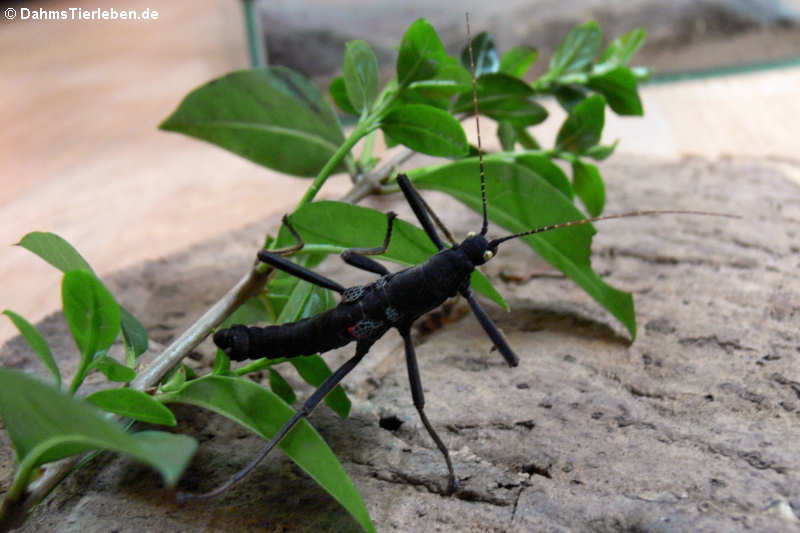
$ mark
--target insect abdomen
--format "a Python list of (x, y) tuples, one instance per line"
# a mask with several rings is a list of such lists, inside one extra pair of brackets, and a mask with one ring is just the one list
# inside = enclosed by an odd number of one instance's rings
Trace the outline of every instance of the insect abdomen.
[(318, 315), (292, 323), (275, 326), (260, 327), (234, 326), (217, 332), (214, 336), (214, 343), (225, 351), (232, 360), (254, 359), (264, 357), (272, 359), (283, 357), (294, 357), (328, 351), (345, 345), (356, 339), (348, 329), (353, 321), (347, 309), (336, 307)]

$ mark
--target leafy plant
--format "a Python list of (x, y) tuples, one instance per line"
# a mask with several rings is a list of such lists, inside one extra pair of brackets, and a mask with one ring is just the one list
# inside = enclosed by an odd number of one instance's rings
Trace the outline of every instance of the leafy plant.
[[(354, 128), (347, 135), (323, 94), (308, 79), (284, 67), (244, 70), (225, 75), (192, 91), (160, 126), (216, 144), (266, 167), (297, 177), (314, 177), (290, 218), (306, 244), (294, 259), (308, 268), (347, 248), (377, 244), (382, 240), (385, 214), (353, 205), (368, 195), (394, 193), (393, 170), (416, 152), (442, 157), (450, 162), (407, 170), (416, 187), (444, 191), (473, 209), (480, 209), (478, 158), (460, 123), (474, 114), (470, 51), (466, 47), (457, 58), (448, 54), (431, 24), (421, 19), (411, 24), (399, 47), (395, 78), (379, 89), (377, 59), (366, 41), (352, 41), (345, 48), (342, 75), (330, 82), (330, 99), (345, 113), (356, 117)], [(156, 467), (168, 483), (175, 483), (197, 445), (186, 437), (160, 432), (127, 433), (96, 408), (129, 419), (174, 426), (175, 419), (164, 403), (190, 403), (221, 413), (269, 439), (291, 415), (296, 396), (276, 366), (288, 361), (310, 385), (317, 387), (332, 371), (318, 355), (285, 359), (260, 359), (233, 370), (224, 352), (218, 351), (212, 374), (196, 377), (179, 361), (217, 326), (262, 321), (286, 323), (314, 315), (336, 305), (329, 292), (258, 264), (195, 324), (169, 346), (151, 367), (136, 373), (136, 358), (147, 348), (147, 337), (140, 323), (117, 303), (78, 252), (53, 234), (32, 233), (19, 243), (64, 272), (62, 290), (64, 313), (80, 354), (78, 369), (66, 393), (61, 391), (61, 373), (47, 344), (33, 326), (12, 311), (5, 311), (54, 377), (52, 387), (15, 371), (0, 370), (0, 412), (17, 451), (19, 473), (4, 503), (5, 517), (33, 503), (69, 471), (69, 466), (56, 466), (41, 492), (22, 497), (35, 468), (47, 462), (95, 448), (124, 451)], [(497, 133), (503, 152), (485, 155), (489, 219), (513, 232), (586, 217), (574, 201), (577, 196), (589, 216), (601, 213), (605, 200), (603, 180), (593, 161), (609, 157), (617, 144), (600, 145), (606, 105), (618, 114), (642, 115), (637, 84), (648, 72), (627, 65), (645, 38), (641, 28), (622, 35), (603, 48), (601, 30), (594, 21), (572, 28), (552, 57), (546, 72), (531, 83), (523, 78), (539, 56), (535, 49), (520, 45), (500, 55), (489, 34), (476, 35), (472, 48), (479, 112), (497, 122)], [(635, 336), (636, 328), (631, 295), (608, 286), (591, 268), (589, 260), (593, 227), (586, 225), (525, 237), (526, 244), (588, 292)], [(307, 422), (303, 422), (279, 444), (284, 451), (352, 514), (365, 531), (374, 530), (359, 494), (326, 444)], [(381, 258), (404, 265), (421, 263), (437, 250), (420, 228), (397, 220), (391, 245)], [(553, 96), (568, 113), (551, 148), (543, 148), (530, 129), (548, 118), (547, 111), (536, 99)], [(313, 201), (325, 181), (335, 172), (348, 172), (354, 185), (344, 202)], [(130, 387), (100, 390), (79, 401), (75, 396), (87, 374), (99, 370), (111, 381), (130, 382)], [(485, 277), (476, 271), (471, 287), (505, 308), (506, 304)], [(372, 151), (379, 133), (389, 146), (404, 145), (397, 155), (382, 164)], [(342, 418), (348, 415), (351, 404), (339, 386), (325, 400)], [(285, 227), (264, 245), (274, 249), (294, 242)], [(270, 388), (255, 384), (242, 376), (267, 369)], [(126, 361), (111, 358), (108, 350), (121, 333)], [(572, 180), (554, 161), (565, 161), (572, 169)], [(356, 156), (351, 149), (363, 139), (363, 150)], [(153, 395), (142, 392), (158, 385)], [(158, 444), (159, 458), (151, 452)]]

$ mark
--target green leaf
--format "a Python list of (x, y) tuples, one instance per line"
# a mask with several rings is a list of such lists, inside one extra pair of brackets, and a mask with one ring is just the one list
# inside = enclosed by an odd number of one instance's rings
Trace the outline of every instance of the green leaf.
[(599, 143), (601, 138), (604, 122), (605, 99), (600, 95), (593, 95), (576, 105), (565, 120), (558, 133), (556, 143), (558, 148), (580, 153)]
[(0, 368), (0, 415), (16, 451), (20, 466), (18, 476), (26, 476), (36, 466), (92, 449), (108, 449), (129, 454), (158, 470), (168, 485), (174, 485), (196, 449), (196, 442), (189, 437), (157, 432), (143, 432), (131, 435), (124, 432), (120, 426), (108, 420), (88, 402), (70, 397), (20, 372)]
[(562, 41), (551, 58), (548, 71), (544, 78), (549, 79), (556, 79), (566, 74), (586, 70), (599, 51), (602, 44), (602, 30), (596, 21), (590, 21), (584, 24), (573, 27)]
[(187, 380), (187, 366), (182, 364), (171, 372), (163, 381), (158, 390), (165, 393), (172, 392), (179, 390)]
[(54, 379), (55, 389), (61, 389), (61, 376), (58, 366), (46, 341), (39, 332), (37, 328), (28, 322), (25, 318), (10, 310), (6, 310), (2, 313), (9, 317), (25, 339), (29, 345), (39, 357), (42, 362), (52, 375)]
[(516, 136), (517, 140), (524, 149), (529, 150), (537, 150), (541, 149), (541, 145), (538, 142), (528, 131), (525, 127), (519, 126), (515, 126)]
[(217, 349), (217, 351), (214, 362), (212, 370), (212, 374), (217, 375), (229, 375), (231, 372), (230, 363), (230, 359), (226, 353), (222, 349)]
[(406, 86), (412, 82), (432, 78), (436, 73), (441, 63), (447, 61), (447, 54), (434, 28), (425, 19), (418, 19), (407, 30), (401, 42), (397, 62), (397, 75), (398, 83), (402, 86)]
[(172, 412), (160, 402), (144, 392), (128, 388), (100, 390), (87, 396), (86, 400), (106, 411), (147, 423), (175, 426), (177, 422)]
[(358, 112), (363, 113), (372, 108), (378, 93), (378, 66), (377, 59), (369, 44), (361, 40), (347, 42), (343, 65), (343, 74), (348, 100)]
[(98, 352), (105, 352), (112, 344), (120, 330), (121, 311), (119, 306), (105, 286), (92, 273), (82, 270), (72, 270), (65, 274), (62, 283), (62, 301), (63, 313), (81, 356), (81, 360), (69, 391), (74, 392), (83, 380), (89, 364)]
[(499, 71), (521, 79), (526, 73), (530, 67), (538, 59), (538, 50), (524, 45), (516, 46), (507, 51), (501, 58), (499, 67)]
[(348, 96), (344, 78), (341, 76), (336, 76), (331, 82), (329, 86), (329, 92), (335, 104), (344, 112), (354, 115), (359, 115), (359, 112), (355, 109), (350, 101)]
[(568, 113), (569, 113), (573, 110), (575, 106), (585, 99), (587, 95), (586, 92), (575, 86), (561, 85), (556, 87), (553, 93), (561, 107)]
[(335, 115), (322, 95), (308, 79), (284, 67), (271, 67), (233, 72), (199, 87), (186, 96), (175, 112), (160, 125), (161, 129), (183, 133), (215, 144), (259, 164), (287, 174), (298, 176), (315, 176), (344, 141), (344, 135)]
[(609, 157), (614, 151), (619, 142), (619, 138), (611, 145), (602, 145), (598, 144), (586, 150), (583, 155), (585, 155), (599, 161), (601, 161)]
[(416, 151), (430, 155), (445, 157), (460, 157), (468, 154), (468, 144), (462, 126), (452, 115), (445, 111), (431, 106), (418, 104), (410, 104), (394, 108), (382, 121), (381, 127), (385, 133), (395, 140)]
[(599, 216), (602, 212), (605, 200), (605, 190), (603, 181), (598, 169), (595, 165), (584, 163), (577, 159), (572, 162), (573, 176), (573, 185), (575, 192), (586, 207), (589, 214), (593, 217)]
[(542, 178), (546, 180), (554, 187), (571, 200), (573, 199), (573, 191), (568, 179), (563, 170), (548, 157), (542, 154), (526, 153), (515, 156), (516, 162), (532, 171)]
[(84, 258), (78, 253), (76, 249), (65, 240), (59, 236), (55, 234), (47, 232), (32, 232), (25, 235), (18, 244), (32, 252), (50, 264), (63, 272), (67, 272), (71, 270), (85, 270), (89, 272), (93, 272), (91, 268)]
[[(503, 73), (484, 74), (476, 83), (476, 91), (478, 99), (480, 112), (498, 121), (506, 121), (515, 126), (530, 126), (543, 122), (548, 114), (546, 109), (532, 99), (534, 91), (528, 84), (521, 80)], [(461, 94), (453, 107), (452, 112), (473, 112), (474, 104), (471, 92), (466, 92)]]
[(94, 359), (89, 366), (89, 370), (96, 369), (105, 375), (108, 380), (115, 382), (128, 382), (133, 380), (136, 376), (135, 371), (131, 368), (121, 364), (107, 355), (103, 355)]
[[(497, 72), (500, 67), (498, 56), (494, 42), (490, 35), (486, 32), (481, 32), (471, 40), (472, 51), (472, 55), (474, 62), (474, 75), (477, 79), (484, 74)], [(465, 46), (462, 51), (460, 57), (461, 64), (466, 70), (471, 70), (469, 46)]]
[(636, 28), (614, 39), (606, 48), (600, 56), (596, 65), (594, 65), (593, 72), (600, 73), (612, 70), (620, 66), (624, 66), (628, 64), (632, 58), (643, 44), (646, 36), (645, 28)]
[[(288, 300), (276, 322), (282, 324), (289, 322), (295, 322), (318, 314), (335, 306), (335, 302), (329, 290), (302, 281), (296, 284)], [(295, 368), (303, 379), (312, 386), (319, 387), (332, 373), (328, 365), (321, 357), (310, 354), (304, 354), (312, 357), (294, 357), (288, 360)], [(351, 403), (341, 386), (337, 385), (325, 398), (325, 403), (341, 417), (346, 419), (351, 407)]]
[(588, 86), (605, 97), (610, 107), (619, 115), (638, 116), (643, 115), (643, 108), (637, 90), (637, 82), (636, 78), (629, 68), (622, 66), (602, 74), (589, 76)]
[(136, 359), (147, 350), (149, 342), (147, 332), (135, 316), (128, 311), (124, 307), (120, 306), (121, 318), (121, 327), (126, 355), (126, 365), (132, 368), (135, 366)]
[(513, 151), (516, 140), (516, 132), (512, 123), (508, 121), (499, 121), (498, 126), (497, 135), (503, 151)]
[(272, 368), (268, 368), (269, 382), (271, 390), (289, 405), (293, 404), (297, 398), (292, 388), (286, 380), (277, 371)]
[[(488, 156), (486, 160), (487, 194), (489, 217), (496, 223), (514, 233), (567, 221), (584, 219), (583, 215), (562, 192), (553, 187), (549, 182), (526, 168), (498, 157)], [(632, 337), (635, 337), (636, 328), (632, 296), (628, 293), (620, 291), (608, 285), (591, 269), (590, 258), (591, 237), (596, 232), (589, 223), (521, 238), (548, 262), (574, 281), (627, 327)], [(480, 211), (480, 189), (477, 158), (470, 158), (447, 164), (411, 171), (409, 175), (417, 187), (437, 190), (450, 194), (476, 211)]]
[(249, 325), (257, 322), (269, 320), (269, 314), (264, 302), (259, 295), (247, 300), (241, 305), (227, 318), (226, 318), (218, 328), (219, 329), (227, 328), (235, 324), (242, 324)]
[[(307, 249), (313, 249), (315, 245), (334, 246), (336, 253), (348, 248), (380, 245), (385, 237), (386, 225), (386, 214), (371, 209), (340, 202), (318, 201), (304, 206), (291, 216), (291, 222), (304, 239)], [(373, 258), (383, 259), (406, 266), (415, 265), (423, 262), (438, 251), (423, 230), (412, 224), (399, 219), (394, 221), (394, 227), (390, 244), (386, 252)], [(496, 291), (491, 292), (475, 287), (475, 291), (480, 293), (504, 308), (508, 307)], [(477, 169), (476, 174), (470, 177), (477, 181)]]
[[(274, 393), (246, 379), (217, 376), (207, 376), (187, 383), (181, 391), (164, 397), (165, 401), (186, 403), (202, 407), (221, 414), (258, 433), (265, 439), (273, 437), (295, 412)], [(278, 445), (291, 459), (347, 510), (366, 531), (374, 531), (369, 515), (352, 482), (333, 453), (321, 437), (305, 419), (301, 419), (297, 425)]]
[[(410, 83), (407, 90), (402, 93), (403, 98), (412, 103), (425, 103), (436, 106), (446, 108), (450, 104), (446, 100), (458, 93), (471, 90), (471, 75), (460, 64), (446, 62), (440, 65), (437, 71), (432, 77)], [(420, 101), (412, 101), (413, 95), (419, 94), (424, 100)]]

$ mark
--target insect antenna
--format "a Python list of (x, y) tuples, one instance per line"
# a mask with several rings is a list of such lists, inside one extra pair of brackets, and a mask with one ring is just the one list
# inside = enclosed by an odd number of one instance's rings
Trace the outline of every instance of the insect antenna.
[(494, 248), (504, 242), (516, 238), (573, 226), (613, 219), (642, 216), (673, 214), (700, 215), (705, 216), (714, 216), (732, 218), (741, 218), (740, 216), (730, 214), (689, 210), (643, 210), (619, 214), (602, 216), (559, 223), (533, 229), (523, 232), (495, 239), (488, 243), (490, 248)]
[(478, 153), (481, 191), (482, 213), (483, 220), (480, 235), (485, 236), (488, 230), (487, 204), (486, 197), (486, 184), (480, 128), (479, 114), (475, 68), (469, 18), (469, 13), (465, 13), (466, 21), (471, 76), (473, 99), (474, 112), (476, 121), (477, 143)]

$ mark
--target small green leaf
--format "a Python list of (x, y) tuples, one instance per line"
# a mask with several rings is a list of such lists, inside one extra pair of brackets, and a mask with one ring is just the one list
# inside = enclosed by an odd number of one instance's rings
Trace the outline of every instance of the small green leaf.
[(218, 329), (227, 328), (235, 324), (243, 324), (248, 325), (263, 321), (269, 320), (269, 314), (263, 300), (258, 295), (247, 300), (241, 305), (220, 325)]
[[(446, 100), (458, 93), (471, 90), (471, 75), (459, 64), (447, 62), (441, 64), (434, 76), (430, 78), (412, 82), (408, 85), (408, 89), (402, 93), (403, 98), (412, 103), (424, 103), (438, 107), (441, 102), (441, 108), (446, 108), (450, 104)], [(421, 101), (412, 101), (412, 95), (418, 94), (425, 99)]]
[(291, 405), (297, 400), (296, 395), (287, 381), (277, 371), (272, 368), (268, 368), (270, 389), (289, 405)]
[[(278, 324), (297, 321), (317, 315), (322, 312), (335, 306), (335, 302), (329, 290), (302, 281), (295, 286), (277, 321)], [(307, 357), (292, 357), (289, 361), (295, 368), (303, 379), (312, 386), (319, 387), (332, 372), (329, 366), (321, 357), (306, 353)], [(341, 386), (337, 385), (325, 398), (325, 403), (342, 418), (347, 418), (352, 404)], [(294, 215), (291, 220), (294, 226)]]
[(412, 82), (432, 78), (436, 73), (441, 63), (447, 61), (447, 54), (434, 28), (424, 19), (418, 19), (409, 28), (404, 35), (398, 52), (397, 67), (397, 78), (399, 85), (406, 86)]
[(619, 138), (611, 145), (602, 145), (598, 144), (586, 150), (583, 155), (585, 155), (599, 161), (601, 161), (609, 157), (614, 151), (619, 142)]
[(315, 176), (345, 140), (337, 118), (321, 93), (307, 78), (284, 67), (269, 68), (237, 71), (202, 85), (187, 95), (176, 110), (160, 125), (161, 129), (178, 132), (210, 142), (259, 164), (287, 174), (298, 176)]
[(187, 366), (182, 364), (168, 375), (160, 386), (159, 391), (164, 393), (173, 392), (179, 390), (187, 380)]
[(629, 68), (623, 66), (597, 75), (590, 76), (588, 86), (605, 97), (610, 107), (619, 115), (638, 116), (643, 115), (643, 108), (637, 90), (637, 82), (636, 78)]
[(78, 253), (76, 249), (65, 240), (59, 236), (55, 234), (47, 232), (32, 232), (25, 235), (18, 245), (23, 247), (34, 253), (44, 260), (63, 272), (67, 272), (71, 270), (85, 270), (89, 272), (93, 272), (91, 268), (84, 258)]
[(135, 366), (136, 359), (147, 350), (149, 342), (148, 336), (146, 331), (136, 317), (124, 308), (120, 306), (121, 318), (121, 327), (126, 355), (126, 365), (132, 368)]
[(126, 433), (119, 425), (108, 420), (93, 406), (86, 401), (73, 398), (20, 372), (6, 369), (0, 369), (0, 416), (17, 453), (17, 458), (20, 464), (18, 476), (26, 474), (39, 465), (92, 449), (107, 449), (129, 454), (157, 469), (168, 485), (174, 485), (196, 449), (196, 442), (189, 437), (158, 432), (143, 432), (131, 435)]
[(420, 104), (410, 104), (395, 108), (383, 119), (381, 127), (385, 133), (395, 140), (416, 151), (430, 155), (445, 157), (460, 157), (466, 155), (468, 151), (468, 144), (462, 126), (450, 113), (434, 107)]
[(61, 376), (58, 366), (46, 341), (39, 332), (37, 328), (28, 322), (25, 318), (10, 310), (6, 310), (2, 313), (8, 316), (23, 336), (29, 345), (39, 357), (42, 362), (53, 376), (56, 390), (61, 388)]
[(212, 374), (217, 375), (229, 375), (231, 372), (230, 363), (230, 359), (226, 353), (222, 350), (218, 348), (215, 358), (212, 370)]
[(121, 311), (119, 306), (111, 294), (94, 274), (83, 270), (72, 270), (65, 274), (62, 283), (62, 304), (64, 316), (81, 355), (79, 366), (70, 388), (71, 393), (75, 391), (84, 378), (89, 364), (98, 352), (105, 352), (112, 344), (120, 330)]
[(516, 136), (517, 140), (524, 149), (529, 150), (540, 150), (541, 146), (535, 138), (528, 132), (527, 128), (520, 126), (515, 126)]
[(573, 185), (575, 192), (582, 202), (586, 207), (588, 212), (592, 217), (599, 216), (602, 212), (605, 200), (605, 190), (603, 181), (598, 169), (595, 165), (584, 163), (577, 159), (572, 162), (573, 176)]
[(177, 424), (175, 417), (169, 409), (151, 396), (143, 392), (128, 388), (121, 388), (117, 389), (107, 389), (98, 391), (87, 396), (86, 400), (106, 411), (143, 422), (172, 426)]
[(343, 74), (348, 100), (358, 112), (363, 113), (372, 108), (378, 93), (378, 66), (377, 59), (369, 44), (361, 40), (347, 42), (343, 65)]
[(584, 24), (573, 27), (559, 45), (551, 59), (548, 72), (545, 76), (546, 79), (556, 79), (566, 74), (585, 70), (599, 51), (602, 44), (602, 30), (596, 21), (590, 21)]
[(563, 170), (548, 157), (542, 154), (526, 153), (515, 156), (515, 161), (519, 164), (529, 169), (548, 182), (571, 200), (573, 199), (573, 191), (568, 179)]
[(359, 113), (353, 106), (350, 101), (348, 96), (344, 78), (341, 76), (336, 76), (331, 82), (329, 86), (329, 92), (335, 104), (344, 112), (357, 116)]
[(612, 70), (620, 66), (624, 66), (628, 64), (632, 58), (643, 44), (646, 36), (645, 28), (636, 28), (618, 37), (611, 42), (602, 53), (593, 69), (594, 72), (601, 73)]
[(499, 121), (498, 126), (497, 135), (503, 151), (513, 151), (516, 140), (516, 133), (514, 127), (510, 121)]
[(604, 125), (605, 100), (602, 95), (596, 94), (584, 100), (575, 106), (563, 123), (557, 135), (556, 143), (558, 148), (580, 153), (599, 143)]
[[(485, 74), (475, 82), (480, 112), (498, 121), (506, 121), (515, 126), (530, 126), (540, 123), (545, 120), (548, 114), (545, 108), (533, 100), (534, 91), (526, 82), (503, 73)], [(471, 91), (461, 94), (453, 106), (452, 112), (473, 112), (474, 104)]]
[[(202, 407), (221, 414), (256, 432), (266, 439), (271, 439), (295, 412), (274, 393), (246, 379), (217, 376), (207, 376), (187, 383), (181, 391), (164, 397), (164, 401), (186, 403)], [(366, 531), (375, 532), (368, 513), (357, 491), (336, 457), (321, 437), (305, 419), (301, 419), (295, 427), (278, 445), (289, 457), (347, 510)]]
[[(472, 51), (472, 55), (474, 62), (474, 74), (477, 79), (484, 74), (497, 72), (500, 67), (498, 56), (494, 42), (490, 35), (486, 32), (481, 32), (471, 40)], [(465, 46), (460, 55), (461, 64), (466, 70), (471, 70), (469, 46)]]
[(133, 380), (136, 376), (135, 371), (131, 368), (121, 364), (112, 358), (108, 357), (107, 354), (94, 359), (89, 366), (89, 370), (96, 369), (105, 375), (107, 379), (113, 382), (128, 382)]
[(553, 93), (561, 107), (568, 113), (569, 113), (573, 110), (575, 106), (585, 99), (587, 95), (586, 92), (576, 86), (560, 85), (555, 88)]
[(538, 57), (538, 50), (524, 45), (516, 46), (507, 51), (501, 58), (499, 67), (499, 71), (521, 79)]

